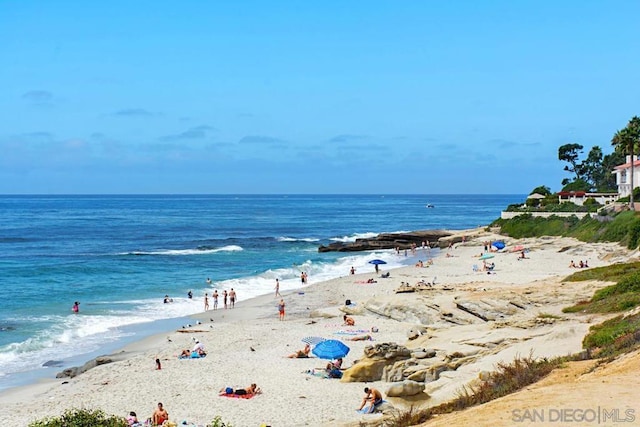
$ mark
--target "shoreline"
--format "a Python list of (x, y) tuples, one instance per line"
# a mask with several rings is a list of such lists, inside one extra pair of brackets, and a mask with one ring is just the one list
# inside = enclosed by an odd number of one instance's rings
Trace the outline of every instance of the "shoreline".
[[(478, 263), (476, 255), (484, 240), (496, 235), (480, 231), (452, 250), (449, 258), (443, 251), (429, 268), (403, 267), (392, 269), (390, 279), (378, 278), (373, 271), (344, 276), (282, 293), (288, 307), (285, 322), (278, 321), (276, 305), (279, 299), (269, 294), (238, 302), (235, 309), (218, 309), (189, 316), (197, 322), (188, 332), (167, 331), (133, 342), (115, 353), (128, 352), (123, 360), (96, 367), (72, 379), (59, 379), (6, 390), (0, 393), (0, 403), (10, 408), (9, 420), (18, 425), (25, 425), (36, 417), (59, 414), (62, 409), (74, 407), (99, 408), (121, 416), (134, 409), (144, 421), (158, 400), (164, 402), (173, 421), (187, 420), (199, 424), (210, 422), (216, 414), (235, 425), (258, 425), (262, 422), (274, 425), (345, 425), (374, 417), (355, 414), (362, 392), (363, 382), (352, 383), (316, 378), (303, 373), (309, 369), (322, 369), (322, 359), (285, 359), (286, 355), (300, 349), (303, 336), (342, 337), (334, 334), (345, 327), (340, 325), (346, 299), (356, 302), (353, 312), (358, 329), (380, 328), (373, 341), (346, 342), (351, 350), (345, 361), (348, 367), (362, 357), (364, 348), (372, 343), (395, 342), (413, 349), (434, 348), (439, 358), (458, 352), (479, 360), (440, 375), (443, 379), (424, 384), (429, 406), (443, 400), (463, 384), (476, 377), (479, 370), (490, 370), (494, 363), (536, 345), (536, 355), (541, 357), (580, 349), (581, 339), (589, 325), (575, 316), (547, 325), (530, 324), (529, 320), (516, 318), (502, 329), (490, 328), (496, 322), (485, 322), (457, 312), (454, 316), (467, 322), (457, 327), (433, 314), (433, 323), (424, 326), (424, 336), (409, 342), (406, 333), (419, 323), (405, 312), (402, 320), (395, 311), (390, 318), (370, 311), (379, 307), (381, 311), (397, 303), (410, 308), (419, 298), (442, 312), (455, 310), (455, 298), (496, 298), (505, 293), (521, 293), (532, 301), (527, 317), (545, 311), (555, 315), (566, 301), (592, 294), (593, 287), (571, 284), (566, 287), (557, 280), (563, 274), (569, 274), (566, 258), (585, 256), (593, 268), (629, 257), (628, 251), (613, 244), (584, 245), (565, 238), (523, 239), (517, 242), (530, 246), (533, 260), (517, 261), (514, 253), (496, 254), (497, 273), (488, 275), (471, 271), (471, 266)], [(216, 391), (225, 386), (240, 387), (256, 381), (265, 393), (251, 400), (219, 398)], [(513, 342), (500, 352), (483, 354), (465, 341), (480, 341), (499, 332), (509, 339), (492, 337), (500, 342)], [(437, 276), (436, 285), (425, 294), (395, 294), (394, 290), (403, 282), (431, 281)], [(194, 337), (205, 344), (209, 356), (198, 360), (177, 360), (180, 349), (191, 347)], [(549, 307), (537, 308), (531, 293), (542, 299), (551, 292), (562, 293), (547, 302)], [(522, 328), (525, 322), (536, 336), (527, 340)], [(300, 407), (300, 413), (290, 414), (287, 408), (292, 402)], [(162, 371), (153, 370), (155, 357), (162, 360)], [(389, 383), (373, 381), (373, 385), (385, 391)], [(377, 284), (362, 284), (370, 277), (376, 277)], [(393, 404), (402, 407), (402, 401), (390, 397)], [(568, 246), (572, 249), (558, 253), (559, 248)], [(31, 407), (40, 407), (39, 412), (30, 412)], [(503, 240), (516, 241), (500, 235)]]

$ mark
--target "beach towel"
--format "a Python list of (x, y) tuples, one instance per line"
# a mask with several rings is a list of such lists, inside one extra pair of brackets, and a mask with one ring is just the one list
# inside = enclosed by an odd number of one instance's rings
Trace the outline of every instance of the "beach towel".
[(338, 335), (357, 335), (364, 334), (369, 332), (369, 330), (365, 330), (361, 329), (357, 330), (352, 330), (349, 329), (345, 330), (339, 330), (335, 332), (333, 332), (333, 334)]
[(231, 393), (222, 393), (218, 396), (233, 398), (244, 399), (249, 399), (255, 396), (255, 394), (238, 395)]
[(375, 412), (378, 407), (384, 403), (388, 403), (387, 402), (386, 400), (381, 400), (378, 404), (374, 405), (369, 405), (369, 404), (362, 409), (356, 412), (358, 412), (362, 414), (371, 414)]
[(202, 355), (200, 355), (196, 352), (192, 352), (189, 356), (181, 355), (177, 357), (180, 359), (195, 359), (202, 358), (206, 357), (206, 354)]

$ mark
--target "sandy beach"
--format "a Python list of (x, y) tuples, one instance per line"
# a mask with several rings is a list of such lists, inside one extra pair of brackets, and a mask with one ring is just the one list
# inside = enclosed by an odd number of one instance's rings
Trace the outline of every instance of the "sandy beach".
[[(277, 298), (272, 294), (237, 303), (235, 308), (212, 310), (195, 316), (192, 326), (139, 341), (114, 354), (115, 362), (99, 366), (73, 378), (58, 379), (9, 390), (0, 396), (4, 423), (21, 427), (38, 418), (59, 414), (70, 408), (100, 408), (108, 413), (125, 416), (135, 410), (142, 421), (151, 415), (158, 401), (164, 404), (172, 422), (205, 425), (217, 415), (235, 426), (347, 426), (378, 419), (380, 414), (364, 415), (357, 412), (365, 386), (376, 387), (385, 394), (392, 383), (379, 380), (367, 383), (322, 378), (307, 371), (322, 370), (328, 361), (314, 357), (290, 359), (286, 356), (304, 347), (303, 337), (313, 336), (342, 340), (351, 348), (343, 367), (350, 367), (363, 356), (364, 347), (384, 343), (397, 343), (410, 349), (415, 366), (439, 367), (435, 376), (421, 379), (425, 390), (409, 399), (387, 398), (391, 405), (400, 409), (411, 404), (434, 405), (453, 398), (463, 385), (474, 382), (483, 371), (492, 371), (497, 363), (532, 353), (537, 358), (581, 352), (581, 342), (590, 325), (602, 319), (596, 316), (562, 314), (562, 308), (589, 297), (606, 282), (561, 282), (563, 278), (577, 270), (568, 267), (571, 261), (586, 260), (591, 268), (629, 260), (637, 255), (616, 244), (587, 244), (568, 238), (507, 239), (478, 229), (464, 232), (468, 238), (423, 267), (407, 267), (391, 270), (389, 278), (382, 278), (372, 269), (316, 284), (311, 276), (309, 287), (282, 295), (287, 307), (285, 321), (278, 320)], [(485, 241), (502, 238), (507, 244), (507, 251), (493, 254), (494, 271), (484, 272), (479, 258)], [(250, 399), (220, 397), (217, 392), (224, 387), (245, 387), (255, 382), (264, 392)], [(201, 359), (178, 359), (181, 350), (192, 348), (196, 339), (204, 343), (208, 356)], [(404, 282), (414, 286), (419, 282), (432, 283), (415, 292), (395, 293)], [(373, 327), (378, 330), (371, 341), (350, 341), (351, 337), (363, 335)], [(525, 260), (508, 250), (518, 244), (527, 249)], [(347, 311), (355, 320), (355, 326), (343, 326), (342, 315)], [(434, 350), (435, 356), (428, 358), (413, 358), (423, 350)], [(155, 370), (155, 358), (161, 359), (162, 370)], [(510, 425), (508, 418), (491, 425)], [(346, 299), (356, 304), (345, 306)], [(365, 283), (372, 277), (377, 283)]]

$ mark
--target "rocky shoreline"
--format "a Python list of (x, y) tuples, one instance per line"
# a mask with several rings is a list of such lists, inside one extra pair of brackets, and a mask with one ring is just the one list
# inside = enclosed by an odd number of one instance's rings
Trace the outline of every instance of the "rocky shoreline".
[(400, 248), (402, 250), (409, 249), (414, 245), (421, 247), (423, 242), (430, 247), (438, 247), (443, 248), (448, 246), (451, 242), (456, 243), (462, 241), (462, 235), (453, 240), (449, 239), (454, 233), (443, 230), (423, 230), (403, 233), (383, 233), (371, 238), (361, 238), (357, 239), (353, 242), (337, 242), (326, 245), (322, 245), (318, 248), (318, 252), (350, 252)]

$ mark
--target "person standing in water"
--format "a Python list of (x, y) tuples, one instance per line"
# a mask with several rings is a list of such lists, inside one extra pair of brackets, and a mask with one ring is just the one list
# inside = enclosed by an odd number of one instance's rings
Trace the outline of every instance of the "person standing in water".
[(72, 306), (72, 311), (75, 313), (79, 313), (79, 304), (81, 304), (77, 301), (75, 301), (73, 307)]

